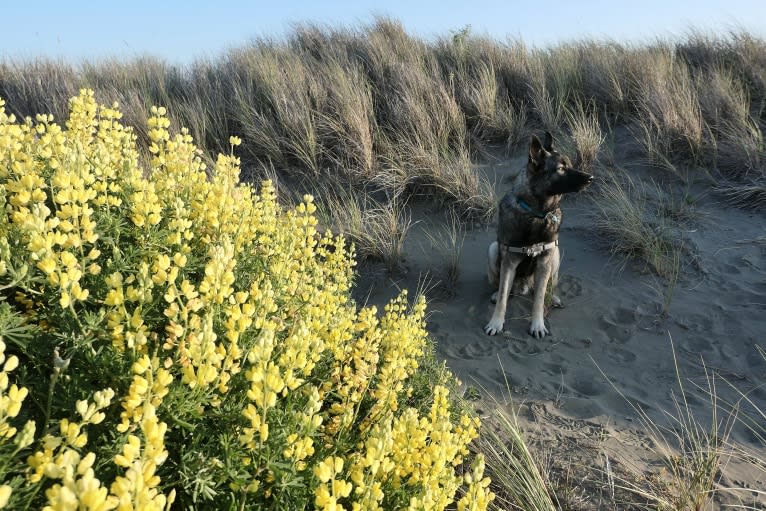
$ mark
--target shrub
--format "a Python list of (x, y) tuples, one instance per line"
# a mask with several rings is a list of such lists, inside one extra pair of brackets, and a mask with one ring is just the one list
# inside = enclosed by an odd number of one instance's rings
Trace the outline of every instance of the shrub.
[[(422, 297), (409, 306), (405, 293), (388, 305), (380, 318), (373, 307), (359, 309), (350, 298), (354, 254), (341, 237), (318, 236), (311, 196), (289, 212), (279, 209), (271, 183), (264, 182), (259, 192), (238, 182), (239, 160), (232, 154), (219, 156), (209, 178), (200, 152), (185, 129), (171, 137), (164, 108), (152, 108), (148, 124), (150, 162), (142, 167), (133, 131), (122, 126), (118, 109), (96, 105), (92, 91), (83, 91), (71, 101), (70, 117), (63, 128), (44, 115), (18, 123), (0, 107), (0, 331), (0, 507), (60, 509), (164, 509), (175, 503), (184, 508), (377, 509), (410, 508), (441, 509), (457, 500), (457, 509), (484, 509), (490, 496), (478, 457), (471, 474), (463, 479), (457, 471), (477, 433), (478, 421), (450, 406), (446, 370), (429, 382), (415, 376), (428, 344)], [(230, 138), (232, 152), (239, 139)]]

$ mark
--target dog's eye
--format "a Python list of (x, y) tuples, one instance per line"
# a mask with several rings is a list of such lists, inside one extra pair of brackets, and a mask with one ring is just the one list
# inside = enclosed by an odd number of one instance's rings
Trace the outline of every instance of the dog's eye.
[(563, 166), (559, 166), (558, 168), (557, 166), (557, 173), (562, 175), (565, 174), (565, 168)]

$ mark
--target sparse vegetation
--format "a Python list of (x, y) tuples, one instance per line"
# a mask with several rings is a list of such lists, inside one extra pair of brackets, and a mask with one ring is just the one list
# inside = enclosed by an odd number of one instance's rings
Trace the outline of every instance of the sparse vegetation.
[(683, 242), (673, 228), (673, 224), (663, 203), (666, 199), (663, 192), (656, 185), (650, 189), (639, 183), (634, 182), (628, 174), (605, 174), (593, 196), (594, 212), (592, 216), (595, 226), (610, 243), (613, 253), (625, 255), (643, 262), (646, 268), (663, 277), (676, 276)]
[(447, 216), (445, 224), (434, 230), (429, 230), (426, 235), (437, 258), (443, 260), (443, 284), (450, 292), (454, 292), (454, 288), (460, 276), (460, 260), (465, 238), (465, 229), (458, 215), (454, 212), (450, 212)]
[(766, 205), (766, 177), (756, 180), (728, 181), (722, 181), (716, 185), (716, 189), (728, 202), (746, 209), (759, 210), (763, 210)]
[(513, 147), (532, 129), (547, 129), (556, 134), (568, 129), (583, 166), (595, 163), (603, 126), (629, 125), (649, 161), (685, 176), (685, 169), (703, 166), (732, 178), (762, 178), (764, 149), (766, 42), (749, 34), (735, 32), (723, 37), (694, 33), (678, 41), (658, 41), (642, 47), (595, 41), (566, 44), (543, 50), (527, 48), (522, 41), (503, 43), (472, 34), (469, 27), (432, 43), (406, 33), (396, 20), (380, 18), (365, 27), (337, 29), (304, 24), (283, 40), (260, 39), (218, 57), (181, 67), (146, 57), (130, 62), (105, 61), (74, 66), (56, 61), (4, 62), (0, 64), (0, 96), (7, 99), (12, 112), (23, 117), (44, 111), (63, 117), (68, 99), (84, 86), (93, 88), (101, 102), (119, 101), (127, 122), (145, 139), (147, 110), (150, 105), (165, 104), (175, 127), (185, 125), (211, 154), (224, 149), (228, 133), (241, 134), (247, 166), (273, 165), (280, 173), (314, 178), (324, 176), (339, 177), (360, 191), (383, 189), (387, 198), (426, 194), (461, 210), (467, 216), (488, 217), (492, 212), (494, 197), (486, 192), (489, 186), (471, 169), (471, 158), (486, 156), (494, 145)]
[(478, 442), (477, 447), (484, 456), (488, 475), (492, 481), (491, 488), (496, 496), (495, 501), (490, 505), (490, 509), (502, 510), (519, 509), (526, 511), (554, 511), (560, 508), (553, 486), (548, 480), (545, 470), (538, 465), (538, 461), (528, 448), (524, 436), (513, 411), (506, 411), (496, 403), (497, 407)]
[[(736, 408), (725, 410), (719, 400), (716, 388), (718, 377), (708, 370), (701, 360), (706, 376), (706, 386), (693, 389), (687, 387), (685, 376), (680, 373), (671, 337), (670, 341), (676, 373), (676, 386), (673, 390), (674, 409), (661, 411), (669, 424), (653, 419), (645, 409), (630, 403), (652, 441), (653, 448), (662, 461), (662, 469), (648, 476), (635, 479), (620, 478), (614, 483), (617, 488), (631, 492), (647, 503), (650, 509), (681, 511), (698, 511), (710, 509), (716, 494), (729, 492), (736, 496), (745, 496), (745, 488), (727, 488), (720, 485), (721, 471), (734, 454), (733, 443), (730, 439), (732, 429), (738, 420)], [(689, 403), (692, 393), (699, 390), (711, 401), (709, 409), (712, 415), (708, 422), (695, 414)], [(615, 390), (629, 402), (619, 389)]]
[(322, 196), (319, 208), (319, 214), (323, 224), (333, 231), (346, 235), (354, 244), (357, 256), (362, 260), (369, 258), (383, 262), (390, 272), (398, 269), (402, 258), (404, 241), (412, 225), (411, 215), (405, 207), (397, 201), (379, 202), (369, 197), (360, 197), (341, 190), (332, 190), (327, 188)]
[(567, 112), (567, 122), (570, 132), (576, 155), (575, 166), (584, 171), (589, 171), (597, 162), (601, 146), (604, 141), (604, 137), (602, 133), (594, 107), (589, 107), (578, 101)]

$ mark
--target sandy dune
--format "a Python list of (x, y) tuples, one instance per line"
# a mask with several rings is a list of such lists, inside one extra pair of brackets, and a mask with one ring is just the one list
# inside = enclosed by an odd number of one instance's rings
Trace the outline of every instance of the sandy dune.
[[(651, 444), (634, 406), (639, 406), (661, 425), (673, 422), (663, 412), (673, 410), (678, 387), (673, 348), (690, 407), (701, 424), (711, 423), (711, 400), (702, 389), (707, 388), (705, 368), (735, 385), (764, 410), (766, 406), (766, 363), (755, 348), (766, 345), (766, 221), (764, 215), (726, 206), (701, 183), (690, 190), (698, 198), (693, 219), (684, 226), (684, 238), (691, 254), (674, 290), (667, 313), (663, 314), (667, 282), (616, 256), (610, 256), (608, 245), (591, 226), (592, 203), (586, 193), (564, 199), (561, 237), (562, 265), (559, 293), (566, 308), (551, 310), (546, 319), (552, 334), (539, 341), (528, 335), (531, 297), (514, 297), (510, 300), (504, 335), (489, 337), (481, 331), (493, 310), (485, 271), (487, 246), (495, 239), (494, 225), (467, 231), (460, 261), (460, 276), (454, 288), (448, 290), (438, 282), (443, 276), (444, 255), (433, 247), (425, 232), (442, 229), (443, 215), (437, 208), (413, 213), (416, 223), (407, 243), (405, 273), (396, 277), (368, 268), (361, 273), (356, 297), (381, 304), (399, 289), (431, 285), (429, 327), (438, 343), (437, 351), (468, 389), (482, 390), (502, 401), (507, 385), (533, 442), (555, 452), (559, 447), (578, 459), (572, 448), (619, 451), (634, 463), (652, 463)], [(498, 194), (505, 193), (508, 179), (525, 167), (525, 156), (481, 167), (496, 183)], [(730, 479), (766, 489), (764, 474), (744, 474), (732, 465)], [(735, 428), (733, 438), (766, 456), (766, 447), (743, 428)], [(716, 389), (723, 399), (736, 399), (737, 395), (719, 380)], [(645, 169), (632, 170), (645, 179), (660, 179), (663, 173)], [(485, 413), (491, 406), (485, 398), (477, 401), (477, 408)], [(597, 466), (604, 461), (599, 453), (586, 461)]]

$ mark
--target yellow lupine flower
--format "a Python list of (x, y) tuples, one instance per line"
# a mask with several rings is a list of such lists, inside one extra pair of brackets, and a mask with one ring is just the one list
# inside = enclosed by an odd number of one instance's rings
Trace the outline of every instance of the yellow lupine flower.
[(0, 510), (6, 507), (9, 501), (10, 497), (12, 493), (12, 489), (11, 486), (5, 484), (0, 486)]
[[(208, 408), (219, 407), (216, 413), (233, 413), (227, 432), (235, 431), (244, 452), (241, 468), (246, 474), (233, 491), (249, 491), (248, 503), (276, 498), (277, 478), (289, 476), (262, 469), (273, 461), (309, 477), (315, 505), (322, 509), (380, 509), (387, 491), (409, 496), (412, 508), (443, 508), (453, 502), (461, 483), (479, 506), (487, 499), (485, 478), (472, 473), (470, 482), (454, 473), (479, 425), (465, 416), (455, 425), (446, 390), (436, 385), (433, 405), (425, 414), (409, 407), (408, 393), (426, 341), (424, 300), (410, 306), (404, 294), (388, 306), (379, 320), (376, 308), (358, 309), (348, 296), (353, 280), (353, 253), (344, 239), (317, 234), (316, 205), (310, 195), (292, 210), (282, 211), (273, 183), (264, 182), (259, 191), (239, 182), (239, 159), (232, 154), (241, 140), (231, 137), (232, 153), (218, 158), (209, 172), (187, 129), (172, 135), (166, 110), (153, 107), (147, 130), (151, 142), (148, 169), (141, 166), (134, 133), (121, 125), (119, 111), (97, 105), (92, 91), (84, 91), (71, 102), (72, 111), (64, 131), (46, 115), (18, 124), (0, 109), (0, 198), (14, 233), (23, 233), (13, 247), (21, 257), (19, 264), (0, 243), (0, 274), (18, 270), (23, 262), (35, 285), (14, 290), (14, 304), (56, 336), (60, 327), (46, 316), (47, 308), (57, 300), (67, 318), (81, 323), (102, 321), (85, 341), (108, 356), (121, 357), (131, 369), (119, 407), (105, 408), (115, 393), (104, 391), (76, 403), (69, 417), (55, 417), (58, 429), (38, 440), (29, 461), (29, 482), (45, 484), (49, 507), (161, 509), (173, 501), (173, 492), (163, 496), (158, 486), (176, 484), (163, 464), (175, 446), (164, 445), (168, 426), (163, 419), (184, 407), (173, 426), (207, 416)], [(100, 465), (88, 448), (87, 426), (112, 420), (125, 445), (92, 447), (115, 453), (116, 479), (101, 485), (95, 472)], [(22, 445), (34, 441), (34, 422), (17, 435), (14, 425), (0, 419), (0, 434)], [(19, 413), (24, 394), (17, 388), (4, 410)], [(242, 410), (231, 409), (231, 390), (246, 389)], [(2, 397), (11, 394), (13, 381), (0, 371)], [(18, 362), (10, 357), (3, 368), (10, 372)], [(83, 300), (88, 300), (88, 316), (79, 315)]]

